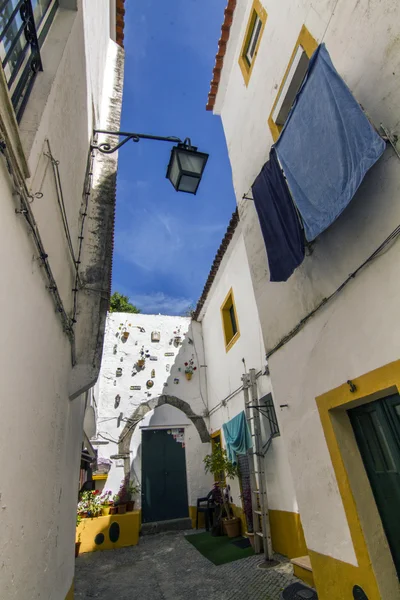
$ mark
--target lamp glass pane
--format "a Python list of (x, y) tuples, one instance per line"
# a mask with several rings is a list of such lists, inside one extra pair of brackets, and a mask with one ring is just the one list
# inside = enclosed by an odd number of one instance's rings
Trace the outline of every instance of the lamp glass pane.
[(176, 189), (179, 178), (180, 172), (179, 163), (176, 151), (177, 150), (173, 149), (171, 159), (171, 165), (168, 176), (171, 182), (174, 186)]
[(203, 155), (193, 151), (191, 152), (181, 152), (178, 150), (180, 157), (181, 166), (182, 170), (187, 171), (200, 175), (202, 171), (205, 157)]
[(199, 177), (195, 176), (194, 177), (186, 175), (182, 175), (182, 176), (179, 183), (179, 191), (187, 192), (191, 193), (195, 193), (199, 184), (200, 180)]

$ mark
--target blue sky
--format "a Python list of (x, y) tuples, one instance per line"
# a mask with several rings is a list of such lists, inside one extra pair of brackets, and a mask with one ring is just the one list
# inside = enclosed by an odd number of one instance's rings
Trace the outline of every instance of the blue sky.
[(115, 244), (113, 271), (113, 289), (125, 294), (145, 313), (181, 314), (197, 301), (202, 291), (213, 259), (222, 239), (235, 206), (230, 167), (220, 118), (205, 109), (226, 0), (146, 0), (146, 2), (126, 2), (125, 49), (125, 80), (121, 130), (167, 136), (190, 137), (193, 144), (210, 155), (197, 195), (177, 193), (165, 176), (172, 145), (167, 143), (142, 140), (138, 143), (129, 143), (119, 152)]

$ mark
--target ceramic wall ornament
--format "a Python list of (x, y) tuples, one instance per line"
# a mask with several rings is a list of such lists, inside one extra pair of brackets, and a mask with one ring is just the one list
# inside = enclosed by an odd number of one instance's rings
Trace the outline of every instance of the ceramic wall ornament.
[(174, 352), (166, 352), (164, 355), (164, 356), (169, 357), (174, 356)]
[(118, 377), (122, 376), (122, 368), (120, 367), (116, 369), (116, 376)]
[(118, 408), (118, 407), (120, 403), (121, 397), (118, 393), (115, 397), (115, 399), (114, 408)]
[(160, 331), (153, 331), (151, 334), (151, 341), (154, 342), (160, 342), (160, 335), (161, 337)]
[(170, 370), (170, 365), (168, 364), (166, 364), (166, 368), (165, 366), (167, 372), (171, 371)]
[(174, 378), (174, 384), (179, 384), (179, 378)]
[(124, 362), (122, 361), (124, 360), (122, 356), (120, 359), (120, 362)]
[(175, 336), (173, 342), (175, 347), (180, 347), (178, 346), (182, 343), (182, 339), (181, 336)]
[(150, 356), (150, 361), (158, 361), (158, 357), (156, 356)]
[(141, 390), (141, 386), (132, 386), (134, 385), (130, 386), (130, 390), (137, 390), (137, 391)]
[(113, 348), (113, 353), (116, 354), (117, 352), (117, 344), (115, 344)]
[(135, 341), (135, 346), (138, 345), (138, 340)]
[(150, 379), (150, 381), (149, 379), (146, 383), (146, 387), (149, 389), (153, 387), (154, 383), (154, 381)]
[(154, 380), (155, 376), (155, 371), (154, 368), (151, 372), (151, 378), (153, 378)]
[(116, 382), (117, 383), (115, 379), (113, 383), (114, 383), (114, 386), (116, 386)]

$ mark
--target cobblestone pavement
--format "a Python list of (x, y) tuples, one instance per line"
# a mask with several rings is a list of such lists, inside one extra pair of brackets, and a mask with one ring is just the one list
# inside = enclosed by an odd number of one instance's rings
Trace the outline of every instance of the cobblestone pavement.
[(82, 600), (97, 598), (103, 600), (135, 600), (139, 598), (145, 600), (278, 600), (282, 589), (290, 583), (297, 580), (293, 575), (291, 564), (280, 557), (281, 561), (279, 565), (270, 569), (261, 569), (257, 566), (264, 560), (260, 555), (250, 557), (220, 566), (215, 566), (198, 552), (194, 547), (184, 539), (184, 532), (169, 532), (141, 538), (138, 546), (111, 551), (106, 551), (82, 554), (76, 561), (75, 588), (75, 600)]

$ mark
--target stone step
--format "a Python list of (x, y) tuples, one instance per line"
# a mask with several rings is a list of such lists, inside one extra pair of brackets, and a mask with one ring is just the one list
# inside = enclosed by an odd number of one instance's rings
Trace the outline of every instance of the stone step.
[(298, 566), (304, 569), (312, 572), (312, 568), (310, 559), (308, 555), (304, 556), (291, 559), (291, 563), (296, 566)]
[(189, 530), (192, 529), (192, 523), (191, 518), (187, 517), (187, 518), (174, 519), (170, 520), (154, 522), (146, 523), (142, 523), (141, 530), (141, 535), (149, 535), (169, 531)]

